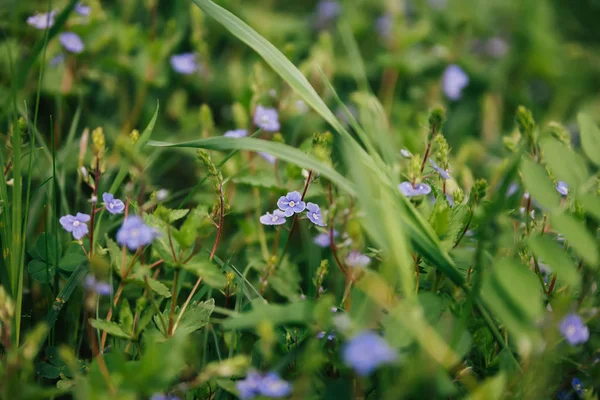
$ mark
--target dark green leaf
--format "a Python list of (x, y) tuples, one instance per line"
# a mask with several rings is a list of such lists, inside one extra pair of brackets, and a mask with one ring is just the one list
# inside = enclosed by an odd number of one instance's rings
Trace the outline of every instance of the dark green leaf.
[(96, 319), (89, 319), (90, 325), (96, 329), (104, 331), (113, 336), (126, 339), (130, 339), (130, 335), (123, 331), (122, 329), (116, 322)]
[(32, 257), (37, 258), (43, 261), (47, 261), (51, 264), (56, 265), (57, 259), (61, 252), (61, 247), (56, 237), (51, 234), (46, 233), (42, 233), (36, 241), (34, 253), (31, 253)]
[(255, 327), (263, 321), (267, 321), (275, 326), (290, 323), (306, 324), (311, 322), (312, 303), (307, 300), (283, 305), (266, 303), (265, 300), (257, 299), (252, 302), (253, 306), (252, 310), (238, 316), (230, 318), (223, 323), (223, 329), (250, 329)]
[(55, 266), (51, 264), (47, 264), (43, 261), (36, 259), (29, 261), (27, 267), (28, 273), (34, 280), (38, 282), (47, 284), (53, 279), (56, 272)]
[(130, 334), (134, 333), (133, 332), (133, 315), (128, 301), (125, 299), (122, 303), (120, 308), (119, 317), (119, 324), (124, 333)]
[(202, 278), (205, 283), (213, 287), (221, 289), (226, 285), (226, 279), (223, 272), (214, 264), (209, 260), (207, 256), (205, 257), (198, 255), (187, 263), (183, 265), (184, 269), (191, 272), (197, 276)]
[(77, 266), (87, 261), (87, 257), (82, 253), (68, 253), (64, 255), (61, 259), (59, 263), (59, 269), (68, 272), (74, 271)]
[(36, 373), (40, 376), (47, 379), (57, 379), (60, 375), (60, 368), (58, 367), (45, 362), (41, 362), (37, 364), (36, 365)]

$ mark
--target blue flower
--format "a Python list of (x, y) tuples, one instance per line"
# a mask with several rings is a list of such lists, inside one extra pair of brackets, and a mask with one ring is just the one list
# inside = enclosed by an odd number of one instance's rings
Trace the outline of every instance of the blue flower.
[(150, 400), (180, 400), (180, 398), (174, 395), (168, 394), (156, 393), (151, 396)]
[(258, 152), (259, 155), (264, 159), (271, 164), (274, 164), (276, 160), (276, 157), (268, 153), (262, 152)]
[(454, 100), (458, 100), (462, 95), (462, 90), (469, 84), (469, 79), (465, 72), (457, 65), (451, 65), (446, 68), (443, 74), (442, 80), (442, 84), (443, 90), (445, 94), (449, 99)]
[(280, 378), (276, 373), (270, 372), (265, 375), (262, 379), (259, 385), (259, 393), (264, 396), (274, 398), (279, 398), (288, 396), (291, 393), (292, 387), (290, 383)]
[(78, 14), (82, 16), (89, 16), (91, 12), (91, 7), (88, 5), (84, 5), (84, 4), (80, 2), (75, 5), (74, 11)]
[(320, 207), (316, 204), (309, 202), (306, 204), (307, 212), (307, 216), (310, 221), (319, 226), (326, 226), (326, 224), (323, 220), (322, 216), (321, 215)]
[(112, 214), (120, 214), (124, 212), (125, 208), (125, 204), (119, 199), (115, 199), (113, 195), (109, 193), (103, 193), (102, 197), (105, 207), (108, 212)]
[(89, 290), (101, 296), (109, 296), (112, 292), (113, 288), (109, 283), (101, 281), (97, 281), (94, 275), (88, 274), (85, 279), (84, 286)]
[(379, 17), (378, 17), (375, 23), (375, 27), (377, 32), (381, 38), (385, 40), (390, 38), (393, 32), (393, 20), (390, 14), (385, 14)]
[(62, 46), (68, 51), (77, 54), (82, 53), (85, 47), (83, 42), (79, 36), (75, 33), (71, 32), (64, 32), (59, 35), (59, 40)]
[(563, 196), (567, 196), (569, 191), (569, 188), (567, 183), (563, 181), (558, 181), (556, 188), (557, 192), (561, 194)]
[(450, 207), (454, 207), (455, 203), (451, 195), (447, 193), (445, 195), (446, 199), (450, 206)]
[(433, 160), (433, 159), (430, 158), (429, 160), (434, 170), (438, 172), (438, 173), (442, 179), (446, 180), (451, 178), (450, 174), (445, 170), (437, 165)]
[[(313, 238), (313, 243), (314, 243), (320, 247), (321, 247), (325, 248), (330, 246), (331, 244), (329, 232), (327, 233), (320, 233)], [(339, 234), (335, 229), (333, 232), (333, 236), (334, 238), (338, 236)]]
[(519, 190), (519, 186), (517, 183), (513, 182), (508, 186), (507, 193), (506, 192), (507, 197), (511, 197), (514, 194)]
[(579, 396), (583, 395), (584, 391), (584, 387), (582, 383), (577, 377), (573, 378), (571, 382), (572, 386), (575, 391)]
[(46, 29), (52, 27), (54, 24), (54, 19), (57, 12), (53, 10), (48, 13), (36, 14), (27, 18), (27, 24), (36, 28), (37, 29)]
[(262, 380), (262, 376), (256, 372), (253, 371), (248, 373), (246, 379), (242, 380), (236, 382), (236, 387), (239, 393), (239, 397), (243, 400), (252, 398), (259, 394), (259, 386)]
[(356, 336), (344, 345), (342, 352), (342, 359), (345, 364), (353, 368), (360, 376), (366, 376), (370, 374), (381, 365), (393, 363), (398, 357), (396, 351), (380, 336), (372, 331), (366, 331)]
[(414, 186), (409, 182), (405, 181), (398, 186), (400, 191), (407, 197), (412, 197), (429, 194), (431, 192), (431, 188), (428, 184), (421, 183)]
[(254, 124), (262, 129), (262, 130), (270, 132), (277, 132), (280, 128), (280, 124), (278, 120), (278, 111), (274, 108), (266, 108), (259, 105), (255, 110), (253, 120)]
[(295, 213), (299, 213), (305, 210), (306, 206), (305, 202), (302, 201), (302, 197), (300, 193), (296, 191), (288, 192), (286, 196), (281, 196), (277, 202), (279, 209), (283, 211), (286, 217), (290, 217)]
[(322, 339), (326, 337), (327, 337), (327, 340), (331, 341), (335, 339), (335, 334), (334, 332), (330, 332), (329, 334), (325, 331), (320, 331), (316, 336), (318, 339)]
[(412, 157), (412, 153), (406, 149), (404, 148), (400, 150), (401, 155), (405, 158), (411, 159), (410, 158)]
[(371, 261), (371, 259), (367, 256), (357, 251), (353, 251), (347, 256), (346, 260), (346, 264), (351, 267), (366, 267)]
[(225, 132), (224, 136), (227, 137), (239, 138), (244, 137), (248, 135), (248, 131), (245, 129), (238, 129), (236, 130), (230, 130), (226, 132)]
[(321, 0), (317, 6), (317, 22), (320, 27), (335, 19), (340, 15), (341, 11), (341, 7), (338, 1), (334, 0)]
[(489, 56), (496, 58), (502, 58), (508, 52), (509, 48), (505, 40), (499, 37), (493, 37), (487, 41), (485, 46), (487, 52)]
[(184, 53), (171, 56), (170, 61), (172, 68), (177, 72), (181, 74), (187, 75), (192, 74), (198, 70), (199, 66), (197, 62), (195, 54), (191, 53)]
[(141, 217), (133, 215), (127, 217), (118, 231), (116, 237), (119, 244), (123, 246), (127, 246), (132, 251), (144, 246), (151, 244), (158, 234), (154, 229), (146, 225), (143, 221)]
[(62, 226), (67, 232), (71, 232), (73, 236), (76, 240), (81, 240), (85, 235), (89, 233), (87, 223), (90, 219), (90, 215), (85, 214), (81, 213), (77, 213), (75, 217), (69, 214), (61, 217), (59, 221)]
[(580, 316), (576, 314), (569, 314), (564, 317), (560, 324), (560, 330), (563, 335), (569, 344), (573, 345), (573, 346), (587, 342), (589, 338), (589, 329), (584, 323)]
[(259, 218), (260, 222), (264, 225), (281, 225), (285, 223), (286, 221), (286, 217), (285, 213), (279, 210), (274, 210), (272, 214), (268, 212), (264, 215)]
[(64, 53), (59, 53), (50, 60), (49, 63), (52, 66), (56, 66), (63, 62), (65, 58), (65, 57)]

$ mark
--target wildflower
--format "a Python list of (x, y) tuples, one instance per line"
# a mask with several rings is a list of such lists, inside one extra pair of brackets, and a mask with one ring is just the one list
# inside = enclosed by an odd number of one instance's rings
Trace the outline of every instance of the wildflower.
[(512, 182), (509, 186), (506, 193), (507, 197), (510, 197), (518, 191), (519, 187), (518, 183)]
[(239, 138), (247, 136), (248, 132), (246, 129), (239, 129), (235, 130), (230, 130), (226, 132), (225, 132), (224, 136), (227, 137)]
[(394, 362), (397, 358), (397, 353), (385, 340), (373, 331), (366, 331), (356, 336), (346, 343), (342, 351), (342, 358), (344, 363), (348, 366), (354, 368), (359, 375), (364, 376), (368, 375), (381, 365)]
[(28, 17), (27, 24), (36, 28), (37, 29), (45, 29), (49, 28), (53, 26), (55, 21), (54, 20), (56, 13), (54, 10), (47, 13), (38, 14)]
[(101, 281), (97, 281), (94, 275), (88, 274), (85, 279), (84, 286), (89, 290), (101, 296), (109, 296), (112, 292), (112, 287), (109, 283)]
[(85, 47), (83, 42), (80, 37), (76, 33), (70, 32), (64, 32), (59, 35), (59, 40), (62, 46), (68, 51), (77, 54), (82, 53)]
[(278, 114), (276, 108), (266, 108), (259, 105), (255, 110), (253, 120), (254, 124), (264, 130), (270, 132), (277, 132), (280, 128), (280, 124), (278, 120)]
[(288, 396), (291, 392), (292, 387), (290, 383), (280, 378), (276, 373), (270, 372), (265, 375), (259, 385), (258, 389), (260, 394), (267, 397), (275, 398), (279, 398)]
[(74, 11), (78, 14), (82, 16), (89, 16), (91, 12), (91, 7), (80, 2), (75, 5)]
[(286, 221), (286, 217), (285, 213), (279, 210), (274, 210), (272, 214), (268, 212), (264, 215), (259, 218), (260, 222), (264, 225), (281, 225), (285, 223)]
[(96, 195), (92, 195), (90, 199), (90, 201), (92, 204), (96, 204), (98, 200), (97, 196)]
[(580, 344), (585, 343), (589, 338), (589, 331), (588, 327), (584, 323), (580, 316), (576, 314), (569, 314), (560, 322), (560, 330), (563, 335), (566, 339), (569, 344), (574, 346)]
[[(313, 243), (314, 243), (320, 247), (321, 247), (325, 248), (330, 246), (331, 245), (329, 233), (320, 233), (313, 238)], [(333, 232), (333, 236), (334, 238), (338, 236), (339, 234), (335, 229)]]
[(198, 70), (199, 68), (195, 55), (192, 53), (184, 53), (171, 56), (170, 61), (172, 68), (178, 73), (186, 75), (192, 74)]
[(268, 162), (271, 164), (274, 164), (276, 160), (276, 157), (270, 154), (263, 152), (258, 152), (258, 154)]
[(561, 194), (563, 196), (567, 196), (569, 191), (569, 188), (567, 183), (563, 181), (558, 181), (556, 188), (557, 192)]
[(322, 339), (326, 337), (327, 337), (327, 340), (331, 341), (335, 339), (335, 333), (331, 332), (328, 335), (326, 331), (321, 331), (316, 335), (318, 339)]
[(447, 171), (440, 167), (430, 158), (429, 160), (434, 170), (439, 174), (442, 179), (446, 180), (451, 178), (450, 174)]
[(455, 203), (451, 195), (447, 193), (445, 195), (446, 199), (450, 206), (450, 207), (454, 207)]
[(281, 196), (277, 202), (279, 209), (283, 211), (286, 217), (290, 217), (295, 213), (299, 213), (303, 211), (306, 207), (305, 202), (301, 200), (303, 199), (300, 193), (296, 191), (288, 192), (286, 196)]
[(90, 220), (90, 215), (85, 214), (81, 213), (77, 213), (75, 217), (69, 214), (61, 217), (59, 221), (62, 226), (67, 232), (71, 232), (76, 240), (81, 240), (85, 235), (89, 233), (88, 227), (86, 223)]
[(326, 226), (326, 224), (323, 220), (321, 215), (320, 208), (318, 205), (310, 202), (308, 202), (306, 206), (307, 210), (307, 216), (310, 221), (319, 226)]
[(65, 57), (64, 53), (59, 53), (50, 60), (49, 63), (52, 66), (56, 66), (60, 64), (64, 61)]
[(346, 263), (351, 267), (366, 267), (371, 261), (371, 259), (367, 256), (357, 251), (353, 251), (347, 256), (346, 261)]
[(403, 157), (408, 159), (412, 158), (412, 153), (405, 148), (402, 148), (400, 152)]
[(321, 0), (317, 6), (317, 20), (321, 26), (336, 18), (340, 15), (341, 11), (341, 7), (337, 0)]
[(103, 193), (102, 197), (105, 207), (108, 212), (112, 214), (120, 214), (124, 212), (125, 208), (125, 204), (119, 199), (115, 199), (113, 195), (109, 193)]
[(445, 94), (448, 98), (452, 100), (459, 100), (462, 94), (462, 90), (468, 85), (469, 79), (465, 72), (457, 65), (451, 65), (446, 68), (443, 74), (442, 80), (442, 84), (443, 90)]
[(243, 380), (237, 381), (236, 386), (239, 396), (243, 400), (252, 398), (259, 394), (259, 386), (262, 380), (261, 375), (253, 371), (248, 373), (247, 377)]
[(378, 17), (375, 23), (375, 28), (377, 32), (382, 39), (389, 39), (392, 34), (393, 30), (393, 19), (389, 14), (385, 14), (379, 17)]
[(124, 221), (116, 236), (117, 242), (121, 245), (126, 246), (131, 250), (136, 250), (141, 247), (151, 244), (151, 243), (157, 235), (157, 232), (152, 228), (146, 225), (143, 221), (141, 217), (133, 215), (134, 216), (128, 216)]
[(412, 197), (429, 194), (431, 192), (431, 188), (428, 184), (421, 183), (414, 186), (409, 182), (405, 181), (398, 186), (400, 191), (407, 197)]
[(577, 394), (580, 396), (583, 395), (584, 391), (583, 389), (583, 385), (579, 379), (575, 377), (576, 378), (573, 378), (571, 382), (572, 386)]
[(508, 46), (506, 42), (501, 38), (497, 37), (493, 37), (487, 41), (485, 46), (488, 55), (495, 58), (502, 58), (508, 51)]
[(163, 189), (158, 190), (156, 193), (155, 199), (160, 202), (165, 201), (169, 194), (168, 190), (163, 188)]
[(180, 398), (174, 395), (168, 394), (156, 393), (151, 396), (150, 400), (180, 400)]

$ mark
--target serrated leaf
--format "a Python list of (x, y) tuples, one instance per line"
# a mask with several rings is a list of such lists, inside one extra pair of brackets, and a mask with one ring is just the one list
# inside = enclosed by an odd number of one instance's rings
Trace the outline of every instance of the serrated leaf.
[(448, 231), (450, 225), (451, 217), (451, 210), (448, 204), (445, 199), (443, 194), (437, 198), (432, 212), (429, 219), (430, 224), (438, 236), (439, 238), (443, 238)]
[(183, 248), (190, 248), (194, 243), (198, 235), (201, 228), (212, 224), (207, 208), (200, 206), (194, 209), (190, 212), (178, 231), (172, 232), (174, 238)]
[(560, 248), (558, 244), (547, 235), (537, 235), (529, 238), (528, 244), (533, 253), (537, 256), (540, 261), (548, 264), (557, 275), (559, 280), (563, 280), (567, 284), (577, 287), (580, 282), (580, 278), (572, 259), (569, 257), (564, 249)]
[(257, 299), (252, 302), (253, 306), (251, 311), (230, 318), (223, 322), (223, 329), (250, 329), (255, 327), (263, 321), (267, 321), (275, 326), (291, 323), (304, 324), (311, 323), (312, 303), (306, 300), (299, 302), (281, 305), (282, 304), (267, 304), (263, 299)]
[[(116, 274), (120, 277), (122, 277), (123, 270), (122, 266), (123, 262), (123, 253), (122, 249), (118, 246), (116, 242), (106, 236), (106, 244), (113, 268)], [(125, 265), (128, 266), (131, 264), (132, 257), (127, 251), (125, 254)]]
[(224, 273), (206, 257), (198, 255), (187, 263), (183, 265), (183, 269), (184, 269), (202, 278), (205, 283), (216, 288), (223, 288), (226, 283), (226, 279)]
[[(179, 334), (187, 335), (200, 329), (207, 325), (215, 306), (215, 302), (213, 298), (204, 302), (192, 302), (185, 311), (176, 328), (176, 332)], [(160, 321), (156, 324), (160, 327)], [(167, 319), (168, 315), (166, 315)]]
[(122, 330), (126, 333), (131, 335), (133, 331), (133, 315), (129, 303), (126, 298), (122, 303), (120, 308), (119, 315), (119, 324)]
[[(163, 259), (167, 265), (175, 265), (176, 261), (173, 257), (173, 253), (177, 256), (180, 250), (180, 244), (175, 240), (169, 240), (169, 229), (172, 235), (176, 230), (160, 219), (153, 215), (148, 214), (144, 214), (143, 217), (144, 222), (149, 226), (153, 228), (157, 231), (158, 235), (154, 240), (152, 246), (153, 251), (157, 252), (159, 257)], [(170, 248), (172, 243), (173, 250)]]
[(89, 319), (90, 325), (96, 329), (104, 331), (113, 336), (126, 339), (130, 339), (130, 335), (123, 331), (121, 327), (116, 323), (112, 321), (101, 320), (97, 319)]
[(598, 249), (594, 237), (587, 229), (583, 222), (566, 213), (555, 213), (551, 215), (550, 220), (551, 225), (554, 229), (563, 234), (578, 255), (582, 257), (587, 264), (592, 267), (596, 267), (598, 260)]
[(584, 152), (589, 159), (598, 166), (600, 166), (600, 129), (596, 124), (592, 117), (583, 113), (579, 113), (577, 117), (578, 123), (580, 129), (581, 145)]
[(544, 153), (544, 159), (553, 175), (559, 180), (567, 182), (570, 188), (575, 189), (579, 188), (587, 179), (589, 174), (586, 164), (582, 157), (577, 154), (565, 145), (554, 139), (547, 139), (542, 142), (542, 149)]
[(29, 274), (31, 278), (38, 282), (46, 284), (50, 282), (54, 278), (56, 271), (56, 267), (51, 264), (46, 264), (45, 262), (38, 259), (33, 259), (28, 263), (27, 268)]
[(552, 182), (543, 167), (528, 159), (523, 159), (520, 165), (524, 183), (531, 196), (544, 207), (551, 210), (559, 206), (560, 202), (559, 196)]
[(452, 206), (452, 214), (449, 226), (445, 237), (442, 243), (443, 249), (449, 250), (454, 247), (456, 242), (466, 227), (469, 222), (470, 217), (469, 206), (463, 204)]

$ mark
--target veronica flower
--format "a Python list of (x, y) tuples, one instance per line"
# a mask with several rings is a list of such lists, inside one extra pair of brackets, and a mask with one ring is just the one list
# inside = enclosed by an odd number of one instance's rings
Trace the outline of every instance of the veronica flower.
[(558, 181), (556, 188), (557, 192), (561, 194), (563, 196), (567, 196), (569, 191), (569, 188), (567, 183), (563, 181)]
[(306, 206), (307, 210), (307, 216), (310, 221), (319, 226), (326, 226), (326, 224), (323, 220), (321, 215), (320, 208), (318, 205), (310, 202), (308, 202)]
[(262, 380), (261, 375), (253, 371), (248, 373), (245, 379), (236, 382), (236, 387), (239, 394), (239, 397), (243, 400), (252, 398), (259, 394), (259, 386)]
[(332, 332), (328, 334), (327, 333), (326, 331), (321, 331), (315, 336), (319, 339), (323, 339), (326, 335), (327, 336), (327, 340), (331, 341), (335, 339), (335, 333)]
[(263, 107), (259, 105), (255, 108), (253, 120), (254, 124), (262, 129), (262, 130), (270, 132), (277, 132), (280, 128), (280, 124), (278, 118), (278, 111), (274, 108), (269, 108)]
[(288, 192), (286, 196), (281, 196), (277, 202), (279, 209), (283, 211), (286, 217), (290, 217), (295, 213), (299, 213), (305, 210), (306, 206), (305, 202), (302, 201), (302, 197), (300, 193), (296, 191)]
[(436, 170), (441, 177), (442, 179), (446, 180), (451, 178), (451, 177), (447, 170), (445, 170), (437, 165), (433, 160), (433, 159), (430, 158), (429, 160), (434, 170)]
[(91, 7), (80, 2), (75, 5), (74, 11), (78, 14), (82, 16), (89, 16), (91, 12)]
[(446, 193), (445, 195), (446, 199), (448, 202), (450, 206), (450, 207), (454, 207), (455, 205), (455, 203), (452, 197), (449, 193)]
[(389, 39), (393, 32), (393, 20), (390, 14), (385, 14), (377, 18), (375, 22), (375, 28), (377, 32), (382, 39)]
[(248, 135), (248, 131), (245, 129), (238, 129), (236, 130), (230, 130), (226, 132), (225, 132), (224, 136), (227, 137), (239, 138), (244, 137)]
[(109, 283), (101, 281), (97, 281), (94, 275), (88, 274), (85, 279), (84, 286), (89, 290), (101, 296), (109, 296), (112, 292), (112, 287)]
[(124, 212), (125, 208), (125, 204), (119, 199), (115, 199), (113, 195), (109, 193), (103, 193), (102, 197), (105, 207), (108, 212), (112, 214), (120, 214)]
[(559, 327), (561, 332), (569, 344), (573, 346), (587, 342), (589, 338), (589, 329), (584, 323), (580, 316), (576, 314), (568, 314), (561, 322)]
[(428, 184), (421, 183), (414, 186), (409, 182), (405, 181), (398, 186), (400, 191), (407, 197), (414, 197), (422, 195), (426, 195), (431, 192), (431, 188)]
[(458, 100), (462, 95), (462, 90), (469, 84), (469, 79), (465, 72), (457, 65), (451, 65), (446, 68), (443, 74), (442, 80), (442, 84), (443, 90), (445, 94), (449, 99), (454, 100)]
[(188, 75), (192, 74), (198, 70), (199, 66), (197, 62), (196, 57), (194, 53), (184, 53), (171, 56), (170, 61), (172, 68), (177, 72), (181, 74)]
[(259, 155), (264, 159), (271, 164), (274, 164), (276, 161), (276, 157), (268, 153), (262, 152), (258, 152)]
[(339, 16), (341, 12), (341, 6), (337, 0), (322, 0), (317, 4), (316, 17), (316, 28), (321, 29), (325, 27)]
[(572, 379), (571, 384), (576, 393), (580, 396), (582, 396), (584, 392), (584, 388), (582, 382), (576, 377)]
[(410, 158), (412, 157), (412, 153), (406, 149), (404, 148), (400, 150), (401, 155), (405, 158), (411, 159)]
[(127, 247), (132, 251), (150, 244), (158, 235), (154, 229), (146, 225), (141, 217), (133, 215), (127, 217), (118, 231), (116, 237), (119, 244)]
[(353, 368), (360, 376), (366, 376), (370, 374), (381, 365), (393, 363), (398, 357), (396, 351), (380, 336), (372, 331), (366, 331), (351, 339), (343, 348), (342, 353), (342, 359), (345, 364)]
[(292, 387), (290, 383), (282, 379), (275, 372), (270, 372), (265, 375), (262, 379), (259, 385), (258, 389), (260, 394), (267, 397), (276, 398), (286, 397), (291, 393)]
[(367, 256), (357, 251), (353, 251), (347, 256), (346, 261), (347, 265), (351, 267), (366, 267), (371, 261), (371, 259)]
[(62, 46), (68, 51), (77, 54), (82, 53), (85, 47), (83, 42), (79, 36), (75, 33), (71, 32), (64, 32), (59, 35), (59, 40)]
[(46, 29), (52, 27), (54, 24), (54, 20), (56, 13), (54, 10), (47, 13), (38, 14), (28, 17), (27, 24), (36, 28), (37, 29)]
[[(314, 243), (320, 247), (321, 247), (325, 248), (330, 246), (331, 244), (329, 232), (327, 233), (320, 233), (313, 238), (313, 243)], [(333, 232), (333, 236), (334, 238), (338, 236), (339, 234), (335, 229)]]
[(87, 223), (90, 219), (90, 215), (85, 214), (81, 213), (77, 213), (75, 217), (69, 214), (61, 217), (59, 221), (62, 226), (67, 232), (71, 232), (73, 236), (76, 240), (81, 240), (85, 235), (89, 233)]
[(259, 218), (260, 222), (264, 225), (281, 225), (285, 223), (286, 221), (286, 216), (284, 212), (280, 210), (274, 210), (272, 214), (268, 212), (264, 215)]
[(180, 398), (174, 395), (168, 394), (156, 393), (151, 396), (150, 400), (180, 400)]

